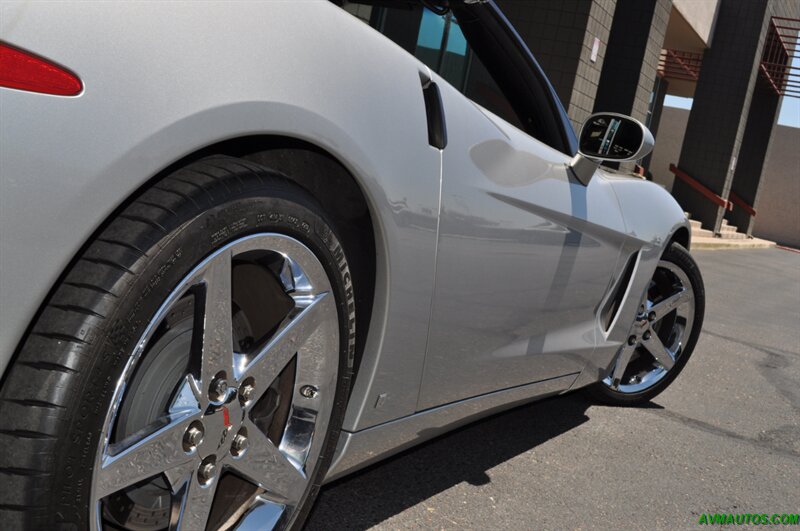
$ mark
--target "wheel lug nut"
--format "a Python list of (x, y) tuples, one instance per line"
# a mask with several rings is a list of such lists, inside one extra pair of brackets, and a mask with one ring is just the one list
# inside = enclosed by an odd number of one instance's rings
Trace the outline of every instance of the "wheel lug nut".
[(652, 311), (648, 314), (647, 320), (648, 319), (649, 322), (652, 322), (656, 320), (656, 313)]
[(300, 393), (303, 397), (308, 398), (313, 398), (317, 395), (317, 391), (318, 392), (316, 388), (310, 385), (305, 385), (300, 389)]
[(206, 484), (213, 480), (216, 474), (217, 470), (215, 463), (213, 459), (209, 459), (200, 464), (198, 471), (198, 477), (201, 483)]
[(628, 345), (635, 345), (637, 341), (637, 339), (635, 335), (631, 335), (628, 339)]
[(209, 398), (213, 401), (217, 402), (224, 401), (227, 396), (228, 390), (228, 385), (227, 380), (223, 377), (216, 377), (212, 382), (209, 387)]
[(246, 436), (242, 434), (237, 434), (232, 441), (231, 446), (231, 454), (236, 457), (242, 455), (246, 450), (248, 446), (248, 440)]
[(648, 340), (650, 339), (651, 335), (650, 331), (645, 331), (643, 335), (643, 340), (647, 341)]
[(197, 423), (190, 426), (185, 433), (184, 438), (184, 448), (186, 451), (190, 451), (198, 446), (202, 441), (204, 435), (203, 428), (201, 424)]
[(239, 395), (242, 402), (248, 402), (254, 398), (255, 394), (255, 390), (254, 386), (249, 384), (244, 384), (240, 389)]

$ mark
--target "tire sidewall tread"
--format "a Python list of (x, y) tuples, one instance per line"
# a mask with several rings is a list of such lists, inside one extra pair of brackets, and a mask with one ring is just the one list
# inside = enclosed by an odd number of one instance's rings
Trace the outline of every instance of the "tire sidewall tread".
[[(37, 463), (37, 475), (17, 475), (0, 487), (0, 505), (20, 505), (20, 489), (30, 510), (11, 512), (27, 528), (88, 528), (90, 486), (99, 437), (118, 378), (149, 321), (177, 284), (206, 256), (231, 241), (255, 233), (278, 232), (299, 240), (317, 256), (328, 274), (335, 296), (340, 323), (339, 376), (329, 431), (305, 500), (292, 523), (301, 525), (333, 456), (346, 405), (355, 354), (355, 304), (351, 277), (345, 253), (331, 225), (311, 195), (285, 177), (253, 163), (217, 156), (191, 163), (145, 191), (114, 219), (76, 261), (56, 290), (19, 351), (0, 392), (0, 415), (10, 412), (12, 400), (34, 399), (54, 403), (57, 411), (33, 407), (25, 422), (53, 438), (49, 458), (21, 455), (22, 462)], [(69, 362), (69, 371), (32, 369), (30, 364), (44, 362), (51, 363)], [(0, 472), (11, 467), (0, 460)], [(183, 186), (181, 194), (168, 191)], [(73, 304), (79, 308), (63, 310)]]
[(704, 318), (705, 304), (705, 289), (701, 274), (698, 266), (688, 250), (676, 242), (672, 242), (663, 253), (661, 259), (678, 265), (686, 274), (691, 284), (695, 300), (694, 319), (692, 330), (679, 358), (671, 370), (658, 382), (654, 386), (637, 393), (623, 393), (610, 389), (603, 381), (599, 381), (587, 388), (587, 392), (594, 400), (608, 405), (619, 406), (640, 406), (650, 401), (672, 384), (685, 367), (692, 355), (701, 331)]

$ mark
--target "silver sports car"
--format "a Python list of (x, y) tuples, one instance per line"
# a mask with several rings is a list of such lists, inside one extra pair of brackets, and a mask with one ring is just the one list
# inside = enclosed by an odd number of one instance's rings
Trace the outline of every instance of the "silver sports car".
[(652, 146), (652, 136), (640, 122), (613, 113), (591, 115), (577, 138), (555, 92), (532, 55), (492, 0), (341, 2), (313, 0), (218, 3), (1, 2), (0, 7), (0, 371), (0, 443), (0, 521), (3, 529), (261, 529), (301, 527), (322, 484), (471, 420), (534, 399), (586, 387), (598, 400), (623, 405), (643, 403), (665, 389), (685, 366), (701, 330), (705, 288), (689, 249), (689, 225), (680, 206), (659, 185), (599, 166), (641, 159)]

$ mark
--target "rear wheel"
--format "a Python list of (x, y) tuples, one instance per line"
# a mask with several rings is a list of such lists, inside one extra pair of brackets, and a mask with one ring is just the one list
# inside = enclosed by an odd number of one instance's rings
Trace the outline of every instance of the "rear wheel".
[(157, 183), (115, 218), (82, 255), (55, 292), (23, 346), (0, 392), (0, 414), (13, 418), (13, 428), (0, 433), (5, 448), (14, 448), (0, 460), (0, 471), (9, 479), (0, 486), (0, 506), (8, 519), (21, 527), (42, 528), (75, 525), (80, 528), (149, 530), (172, 529), (284, 528), (300, 525), (307, 514), (335, 449), (352, 371), (355, 319), (352, 282), (342, 248), (313, 199), (303, 189), (262, 167), (236, 159), (217, 157), (196, 162)]
[(601, 401), (614, 405), (637, 405), (650, 400), (669, 386), (686, 364), (693, 351), (702, 326), (705, 298), (703, 281), (697, 265), (687, 250), (674, 242), (664, 253), (648, 286), (644, 301), (632, 325), (628, 341), (620, 348), (611, 371), (607, 377), (590, 388), (590, 392)]

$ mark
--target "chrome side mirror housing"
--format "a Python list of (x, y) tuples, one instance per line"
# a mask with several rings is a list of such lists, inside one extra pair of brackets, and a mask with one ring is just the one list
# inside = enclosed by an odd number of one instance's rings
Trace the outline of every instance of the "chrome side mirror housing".
[(614, 113), (598, 113), (590, 116), (583, 125), (579, 137), (579, 150), (569, 165), (570, 170), (577, 180), (586, 186), (601, 163), (605, 161), (622, 162), (641, 159), (651, 152), (654, 145), (654, 139), (648, 128), (639, 121), (625, 115)]

